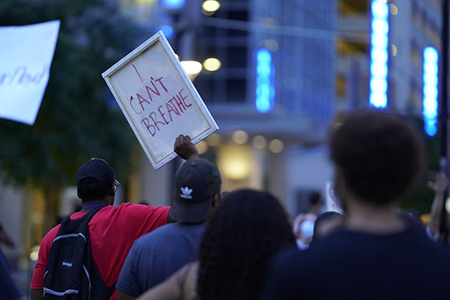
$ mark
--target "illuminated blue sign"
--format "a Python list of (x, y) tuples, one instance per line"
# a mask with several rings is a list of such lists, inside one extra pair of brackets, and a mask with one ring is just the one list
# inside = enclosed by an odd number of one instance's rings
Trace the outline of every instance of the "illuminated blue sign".
[(172, 26), (168, 25), (163, 25), (159, 27), (159, 31), (160, 29), (169, 40), (173, 35), (174, 33), (174, 30)]
[(183, 7), (185, 3), (185, 0), (163, 0), (163, 3), (166, 8), (171, 9), (179, 9)]
[(371, 52), (370, 56), (371, 60), (370, 69), (370, 93), (369, 100), (371, 105), (378, 108), (386, 108), (388, 100), (387, 98), (388, 82), (388, 57), (389, 35), (389, 23), (388, 19), (389, 15), (389, 5), (387, 1), (379, 0), (372, 0), (371, 9), (372, 13), (371, 34)]
[(256, 56), (257, 67), (256, 68), (256, 109), (261, 113), (266, 113), (273, 109), (274, 105), (275, 92), (274, 83), (274, 68), (272, 62), (272, 55), (270, 51), (264, 48), (258, 50)]
[(438, 52), (435, 48), (431, 47), (425, 47), (423, 54), (423, 109), (424, 125), (424, 129), (428, 136), (432, 136), (436, 135), (437, 131), (438, 105)]

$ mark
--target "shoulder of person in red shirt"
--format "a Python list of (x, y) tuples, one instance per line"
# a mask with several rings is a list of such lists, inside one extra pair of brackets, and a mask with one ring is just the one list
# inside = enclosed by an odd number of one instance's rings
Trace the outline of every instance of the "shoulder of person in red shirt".
[[(125, 203), (117, 207), (111, 206), (107, 206), (101, 209), (89, 222), (90, 236), (92, 248), (92, 255), (97, 266), (105, 282), (108, 286), (112, 286), (117, 280), (128, 252), (133, 244), (134, 240), (147, 233), (167, 223), (167, 220), (170, 207), (154, 207), (129, 203)], [(48, 256), (52, 243), (61, 225), (58, 225), (52, 229), (48, 233), (42, 240), (31, 284), (31, 289), (43, 289), (43, 276), (45, 272)], [(77, 212), (71, 215), (71, 219), (81, 218), (85, 213)]]

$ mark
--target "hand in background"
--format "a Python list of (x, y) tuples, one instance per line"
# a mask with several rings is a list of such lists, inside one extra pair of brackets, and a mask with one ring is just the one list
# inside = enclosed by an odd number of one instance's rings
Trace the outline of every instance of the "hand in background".
[(449, 183), (449, 179), (445, 172), (438, 172), (436, 176), (436, 181), (434, 182), (428, 182), (428, 187), (433, 190), (436, 194), (443, 195), (446, 190), (447, 190)]

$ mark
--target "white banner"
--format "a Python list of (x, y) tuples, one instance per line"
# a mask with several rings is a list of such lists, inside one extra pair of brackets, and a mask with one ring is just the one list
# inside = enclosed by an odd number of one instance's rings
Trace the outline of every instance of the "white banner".
[(8, 119), (30, 125), (34, 124), (49, 78), (49, 73), (51, 64), (53, 57), (60, 25), (60, 21), (52, 21), (33, 25), (19, 26), (0, 27), (0, 118)]

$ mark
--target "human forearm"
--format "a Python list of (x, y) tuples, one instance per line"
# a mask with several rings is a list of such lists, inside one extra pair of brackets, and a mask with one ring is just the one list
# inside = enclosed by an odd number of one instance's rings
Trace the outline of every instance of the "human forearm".
[(443, 194), (436, 194), (434, 198), (430, 214), (429, 224), (428, 225), (430, 229), (430, 233), (434, 236), (435, 235), (439, 232), (439, 229), (442, 211), (443, 208), (444, 196)]
[(434, 236), (439, 233), (439, 231), (441, 220), (441, 216), (443, 209), (445, 199), (445, 195), (448, 187), (449, 181), (447, 174), (444, 172), (439, 172), (436, 176), (436, 181), (428, 183), (429, 187), (435, 192), (435, 194), (431, 209), (430, 216), (429, 224), (428, 226), (430, 230), (431, 235)]

